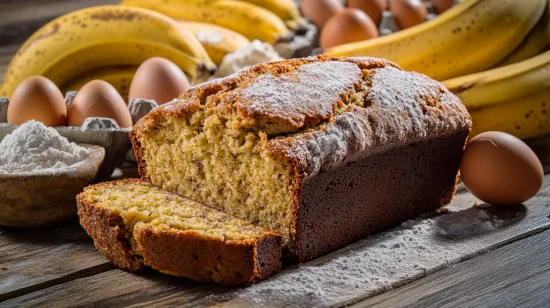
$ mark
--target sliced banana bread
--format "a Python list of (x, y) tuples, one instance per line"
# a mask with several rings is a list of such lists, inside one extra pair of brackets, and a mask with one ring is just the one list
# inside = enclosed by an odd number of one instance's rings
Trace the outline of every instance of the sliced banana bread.
[(118, 267), (136, 271), (148, 266), (167, 274), (186, 277), (198, 281), (233, 285), (238, 284), (249, 284), (268, 277), (281, 268), (281, 236), (276, 232), (269, 231), (182, 197), (160, 189), (140, 180), (124, 180), (113, 182), (108, 182), (88, 187), (77, 197), (78, 212), (82, 226), (94, 240), (95, 247), (111, 262)]
[(460, 158), (471, 127), (470, 116), (458, 98), (437, 82), (423, 75), (404, 71), (391, 62), (370, 58), (337, 58), (321, 56), (262, 64), (223, 79), (202, 84), (188, 90), (177, 99), (155, 109), (137, 123), (130, 134), (142, 177), (153, 184), (272, 230), (280, 230), (287, 250), (300, 261), (305, 261), (335, 249), (373, 232), (436, 209), (449, 202), (454, 194)]

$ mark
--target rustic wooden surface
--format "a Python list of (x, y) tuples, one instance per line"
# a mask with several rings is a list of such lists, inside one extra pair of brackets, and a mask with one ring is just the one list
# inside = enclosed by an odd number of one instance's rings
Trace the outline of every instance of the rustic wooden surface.
[[(56, 227), (41, 229), (22, 229), (0, 228), (0, 307), (63, 307), (67, 306), (134, 307), (196, 307), (228, 301), (228, 305), (239, 306), (239, 302), (232, 301), (233, 289), (214, 285), (194, 283), (186, 279), (166, 276), (152, 271), (130, 273), (111, 266), (95, 249), (92, 241), (75, 220)], [(358, 299), (353, 304), (358, 307), (475, 307), (547, 307), (550, 300), (550, 231), (546, 231), (550, 223), (550, 175), (547, 175), (544, 189), (535, 205), (527, 208), (529, 212), (538, 211), (537, 219), (521, 219), (520, 233), (499, 238), (496, 244), (487, 246), (487, 252), (476, 257), (466, 258), (463, 262), (403, 285), (395, 285), (393, 290), (369, 297), (358, 294)], [(114, 3), (119, 1), (107, 0), (0, 0), (0, 81), (10, 59), (27, 36), (44, 23), (63, 13), (87, 6)], [(545, 164), (546, 173), (550, 171), (548, 139), (542, 138), (531, 142)], [(463, 192), (453, 203), (458, 206), (470, 204), (472, 197)], [(304, 301), (271, 306), (307, 307), (310, 303)], [(345, 251), (344, 249), (312, 262), (319, 262)]]

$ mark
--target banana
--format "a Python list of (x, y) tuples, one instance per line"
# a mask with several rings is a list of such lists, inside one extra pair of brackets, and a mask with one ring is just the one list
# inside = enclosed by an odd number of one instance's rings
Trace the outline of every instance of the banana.
[(503, 101), (517, 99), (550, 87), (550, 50), (533, 58), (511, 65), (448, 80), (442, 82), (445, 86), (459, 96), (465, 105), (471, 109), (483, 107), (489, 105), (498, 104)]
[(239, 33), (251, 40), (257, 39), (263, 41), (273, 44), (277, 42), (291, 39), (292, 34), (283, 21), (277, 15), (266, 9), (250, 3), (233, 0), (165, 0), (161, 1), (157, 0), (123, 0), (121, 5), (126, 6), (133, 6), (145, 8), (157, 11), (178, 20), (195, 21), (215, 24), (229, 29)]
[(536, 24), (543, 13), (547, 0), (524, 0), (520, 1), (484, 0), (465, 0), (437, 18), (414, 27), (376, 39), (337, 46), (327, 50), (326, 54), (336, 56), (363, 56), (382, 57), (395, 62), (405, 69), (420, 72), (438, 80), (443, 80), (482, 71), (493, 67), (513, 51)]
[(290, 29), (296, 30), (305, 24), (305, 20), (302, 17), (297, 7), (295, 2), (292, 0), (238, 0), (240, 1), (247, 2), (264, 8), (272, 12), (282, 19)]
[(247, 38), (236, 32), (213, 24), (194, 22), (180, 21), (180, 25), (186, 30), (192, 33), (200, 42), (216, 65), (220, 65), (225, 55), (234, 52), (238, 49), (251, 43)]
[(473, 136), (482, 132), (493, 130), (508, 132), (520, 138), (527, 138), (536, 137), (550, 132), (550, 77), (550, 50), (533, 58), (515, 64), (449, 80), (442, 83), (458, 96), (471, 114), (473, 122)]
[(471, 137), (486, 131), (501, 131), (509, 133), (521, 139), (531, 138), (541, 136), (550, 133), (550, 88), (527, 95), (517, 99), (505, 101), (498, 104), (479, 108), (470, 111), (473, 123)]
[(60, 88), (63, 93), (74, 90), (78, 91), (85, 84), (92, 80), (99, 79), (107, 82), (114, 86), (125, 100), (127, 100), (130, 85), (134, 75), (137, 70), (138, 66), (111, 66), (107, 67), (102, 67), (82, 74), (70, 80), (61, 86)]
[(516, 49), (509, 56), (496, 66), (497, 67), (507, 66), (508, 65), (523, 61), (539, 54), (550, 47), (550, 0), (548, 3), (543, 15), (535, 27)]
[(61, 85), (75, 77), (99, 67), (118, 65), (138, 65), (148, 58), (155, 56), (165, 57), (174, 62), (190, 75), (192, 80), (209, 77), (207, 72), (214, 70), (215, 66), (200, 43), (191, 34), (185, 35), (177, 22), (159, 13), (139, 8), (116, 6), (100, 6), (88, 8), (70, 13), (52, 21), (33, 34), (20, 48), (9, 64), (0, 92), (0, 96), (10, 96), (17, 85), (26, 78), (33, 75), (41, 75), (51, 79), (56, 85)]

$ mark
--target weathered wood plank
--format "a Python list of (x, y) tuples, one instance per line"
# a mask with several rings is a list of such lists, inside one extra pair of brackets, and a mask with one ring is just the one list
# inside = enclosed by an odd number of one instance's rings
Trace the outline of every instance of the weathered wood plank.
[(518, 241), (468, 261), (459, 264), (402, 287), (371, 298), (352, 306), (356, 308), (369, 307), (512, 307), (544, 307), (550, 304), (550, 231), (546, 231), (540, 234)]
[[(185, 279), (165, 276), (155, 272), (136, 274), (116, 270), (81, 279), (70, 281), (9, 300), (4, 304), (16, 306), (66, 306), (68, 296), (72, 305), (79, 306), (100, 303), (109, 306), (117, 306), (120, 301), (127, 305), (137, 307), (198, 307), (222, 302), (229, 307), (256, 306), (256, 300), (266, 307), (280, 307), (284, 306), (305, 307), (329, 303), (335, 305), (355, 302), (387, 291), (388, 287), (396, 288), (444, 269), (453, 264), (473, 258), (481, 254), (550, 228), (550, 221), (547, 217), (550, 209), (550, 175), (546, 175), (544, 189), (523, 207), (504, 210), (492, 209), (493, 213), (505, 224), (495, 232), (479, 233), (470, 238), (446, 240), (442, 237), (435, 243), (441, 254), (424, 260), (426, 266), (417, 272), (401, 272), (394, 276), (395, 279), (381, 285), (357, 285), (353, 295), (344, 298), (332, 297), (338, 289), (350, 287), (345, 285), (331, 286), (332, 290), (324, 295), (322, 291), (314, 294), (295, 293), (291, 296), (276, 291), (263, 293), (257, 291), (263, 284), (241, 289), (233, 289), (193, 283)], [(325, 270), (325, 265), (340, 258), (349, 258), (365, 252), (380, 243), (386, 240), (387, 236), (381, 233), (357, 242), (337, 251), (302, 265), (287, 269), (266, 283), (284, 284), (287, 279), (305, 269), (306, 274)], [(469, 208), (477, 200), (467, 192), (461, 192), (451, 205), (452, 210)], [(444, 263), (443, 256), (450, 250), (461, 252), (455, 258)], [(495, 264), (496, 268), (501, 270), (507, 264)], [(380, 271), (384, 273), (393, 269), (381, 267)], [(353, 275), (354, 268), (350, 268), (349, 274)], [(311, 276), (307, 279), (316, 279), (320, 277)], [(342, 294), (350, 291), (341, 289)], [(522, 259), (515, 260), (521, 264)], [(406, 251), (406, 247), (398, 252)], [(528, 250), (528, 244), (523, 250)], [(521, 213), (516, 217), (517, 212)]]
[(0, 264), (4, 269), (0, 271), (0, 302), (17, 296), (45, 288), (71, 280), (96, 274), (113, 268), (95, 248), (91, 239), (76, 220), (53, 228), (35, 229), (16, 229), (0, 227)]
[(84, 306), (91, 305), (105, 307), (124, 307), (147, 302), (154, 298), (158, 299), (176, 297), (182, 302), (191, 303), (208, 295), (225, 292), (227, 288), (215, 285), (205, 284), (198, 284), (186, 279), (164, 275), (151, 271), (132, 273), (117, 269), (80, 279), (37, 292), (2, 303), (7, 306), (28, 307), (53, 307)]

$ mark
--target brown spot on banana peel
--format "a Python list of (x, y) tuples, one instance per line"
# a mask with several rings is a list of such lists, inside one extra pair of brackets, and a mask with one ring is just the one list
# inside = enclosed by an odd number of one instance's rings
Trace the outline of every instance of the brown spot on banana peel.
[(449, 88), (450, 91), (457, 95), (473, 88), (479, 84), (480, 83), (487, 79), (487, 77), (483, 77), (476, 80), (472, 81), (471, 82), (462, 84), (455, 88)]
[(106, 12), (95, 13), (91, 15), (90, 14), (90, 19), (94, 20), (109, 21), (116, 20), (120, 20), (133, 21), (137, 16), (137, 14), (130, 12), (126, 11), (122, 11), (119, 13), (117, 13), (105, 11)]

